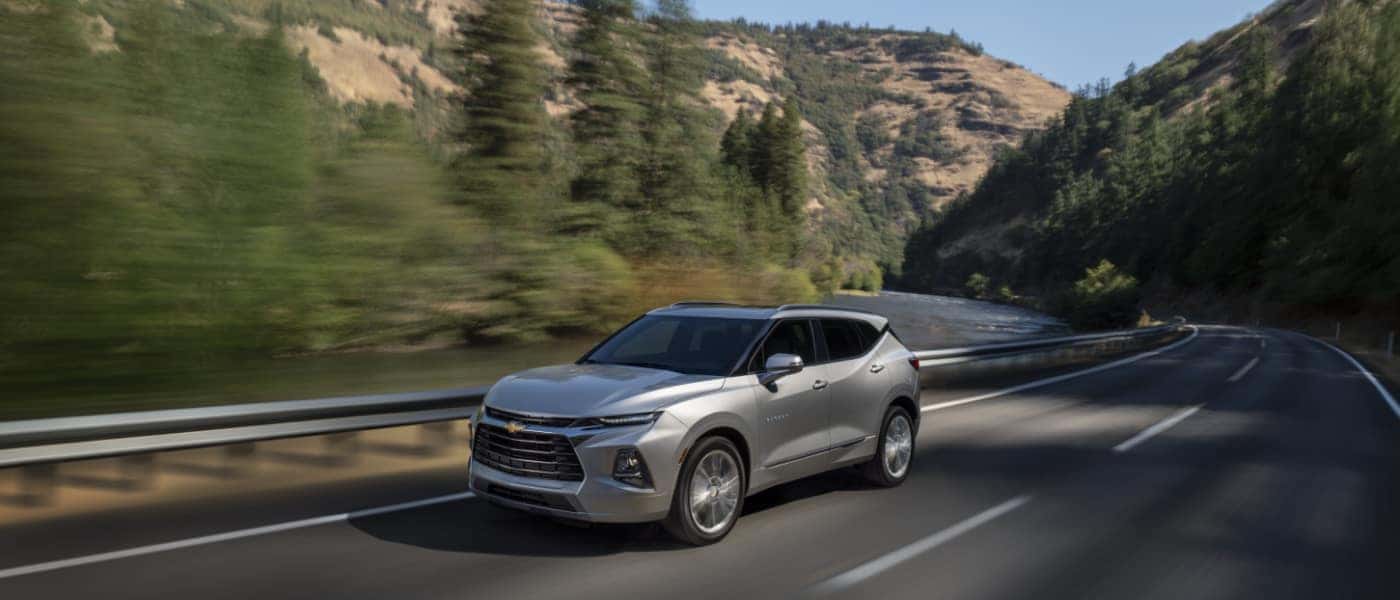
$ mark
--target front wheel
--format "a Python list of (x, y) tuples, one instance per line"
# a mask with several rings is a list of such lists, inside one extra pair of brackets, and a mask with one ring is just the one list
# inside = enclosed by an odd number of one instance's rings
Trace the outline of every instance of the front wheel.
[(723, 539), (731, 530), (742, 511), (746, 484), (742, 461), (735, 445), (724, 437), (709, 437), (701, 440), (691, 449), (681, 470), (669, 515), (663, 523), (668, 532), (681, 541), (694, 545), (708, 545)]
[(862, 469), (866, 478), (875, 484), (884, 487), (894, 487), (902, 484), (907, 477), (912, 463), (915, 435), (912, 418), (904, 408), (897, 406), (890, 406), (885, 415), (876, 454)]

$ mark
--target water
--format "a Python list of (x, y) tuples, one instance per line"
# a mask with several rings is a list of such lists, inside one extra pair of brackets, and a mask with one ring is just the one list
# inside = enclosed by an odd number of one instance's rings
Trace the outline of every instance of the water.
[(1019, 307), (961, 298), (886, 291), (874, 296), (840, 294), (828, 299), (827, 303), (868, 310), (890, 318), (892, 327), (905, 343), (913, 349), (920, 350), (963, 346), (1018, 339), (1068, 334), (1070, 329), (1062, 321), (1035, 311)]

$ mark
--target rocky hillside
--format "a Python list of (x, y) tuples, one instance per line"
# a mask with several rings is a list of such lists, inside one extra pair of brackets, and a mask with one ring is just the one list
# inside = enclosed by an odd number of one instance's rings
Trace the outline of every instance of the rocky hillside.
[[(741, 109), (757, 115), (765, 105), (796, 93), (807, 116), (808, 162), (814, 176), (808, 208), (817, 257), (834, 254), (886, 268), (897, 265), (904, 237), (939, 208), (971, 190), (987, 170), (998, 147), (1018, 143), (1025, 132), (1041, 127), (1066, 106), (1070, 93), (1013, 63), (985, 55), (973, 44), (938, 34), (828, 26), (783, 30), (745, 24), (706, 23), (708, 59), (711, 66), (705, 97), (727, 122)], [(303, 52), (340, 102), (392, 104), (416, 111), (421, 135), (436, 140), (445, 131), (447, 100), (461, 90), (454, 82), (455, 14), (477, 10), (478, 0), (283, 0), (177, 0), (189, 10), (213, 15), (228, 28), (262, 34), (274, 18), (296, 24), (287, 28), (288, 45)], [(568, 114), (579, 106), (564, 81), (573, 37), (581, 21), (580, 9), (570, 4), (543, 2), (538, 11), (547, 42), (538, 49), (542, 61), (549, 66), (555, 84), (546, 105), (557, 118)], [(94, 51), (119, 51), (124, 2), (92, 0), (91, 40)]]
[(1158, 63), (1117, 83), (1085, 90), (1050, 127), (999, 159), (966, 202), (955, 203), (937, 222), (915, 232), (906, 247), (903, 286), (919, 289), (1000, 288), (1073, 302), (1082, 290), (1069, 287), (1090, 268), (1119, 269), (1149, 285), (1159, 303), (1178, 296), (1249, 307), (1250, 312), (1372, 312), (1393, 318), (1400, 265), (1393, 243), (1395, 206), (1396, 98), (1400, 85), (1400, 6), (1392, 1), (1285, 0), (1204, 41), (1185, 44)]

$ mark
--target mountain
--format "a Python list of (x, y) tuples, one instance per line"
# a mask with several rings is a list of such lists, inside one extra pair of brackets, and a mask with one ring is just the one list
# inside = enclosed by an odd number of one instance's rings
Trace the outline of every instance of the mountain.
[(1042, 126), (1070, 101), (1068, 92), (956, 35), (820, 23), (782, 26), (693, 20), (682, 0), (657, 0), (641, 13), (630, 0), (584, 0), (568, 4), (522, 0), (0, 0), (0, 241), (0, 380), (39, 382), (61, 366), (119, 380), (160, 368), (193, 372), (215, 362), (313, 352), (531, 340), (608, 331), (642, 310), (687, 297), (764, 304), (814, 300), (840, 287), (879, 289), (883, 276), (896, 274), (907, 236), (981, 179), (993, 158)]
[(1050, 307), (1073, 296), (1071, 285), (1091, 268), (1104, 273), (1119, 269), (1145, 283), (1158, 307), (1180, 298), (1221, 311), (1260, 313), (1377, 312), (1393, 316), (1400, 289), (1400, 251), (1393, 243), (1398, 182), (1391, 162), (1400, 136), (1400, 12), (1392, 2), (1287, 0), (1203, 41), (1187, 43), (1147, 69), (1131, 70), (1121, 83), (1083, 89), (1048, 129), (1028, 135), (1020, 148), (1002, 154), (973, 193), (912, 236), (905, 249), (903, 286), (918, 289), (960, 289), (975, 277), (981, 289), (1005, 287), (1045, 299)]
[[(781, 28), (746, 23), (704, 22), (708, 77), (704, 99), (729, 121), (742, 109), (757, 117), (765, 104), (796, 95), (806, 117), (808, 164), (814, 176), (807, 208), (813, 240), (806, 253), (813, 264), (835, 257), (845, 262), (843, 269), (897, 268), (905, 237), (937, 210), (975, 187), (1000, 147), (1017, 144), (1024, 133), (1040, 128), (1069, 102), (1069, 92), (1013, 63), (986, 55), (976, 46), (952, 36), (823, 23)], [(323, 1), (198, 0), (178, 3), (220, 26), (256, 36), (268, 30), (274, 17), (284, 22), (288, 47), (307, 56), (333, 97), (344, 104), (384, 103), (420, 112), (420, 132), (426, 139), (440, 139), (447, 123), (447, 99), (458, 92), (451, 55), (457, 13), (478, 11), (480, 0), (369, 0)], [(580, 106), (566, 81), (573, 40), (584, 17), (574, 4), (543, 2), (537, 14), (546, 39), (538, 51), (552, 78), (548, 112), (563, 120)], [(88, 11), (94, 51), (120, 51), (117, 39), (127, 3), (96, 0)]]

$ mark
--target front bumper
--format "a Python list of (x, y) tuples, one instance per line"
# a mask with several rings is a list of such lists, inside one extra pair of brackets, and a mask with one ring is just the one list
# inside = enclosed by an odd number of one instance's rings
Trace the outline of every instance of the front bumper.
[[(664, 414), (651, 425), (609, 428), (558, 428), (530, 425), (524, 431), (562, 435), (570, 441), (584, 472), (583, 481), (563, 481), (522, 476), (502, 471), (473, 458), (470, 465), (469, 486), (478, 496), (501, 506), (554, 517), (601, 523), (635, 523), (662, 520), (668, 515), (678, 470), (685, 425), (672, 416)], [(653, 487), (639, 488), (612, 479), (612, 470), (617, 451), (624, 448), (638, 448), (650, 472)], [(483, 415), (482, 422), (503, 426), (506, 422)]]

